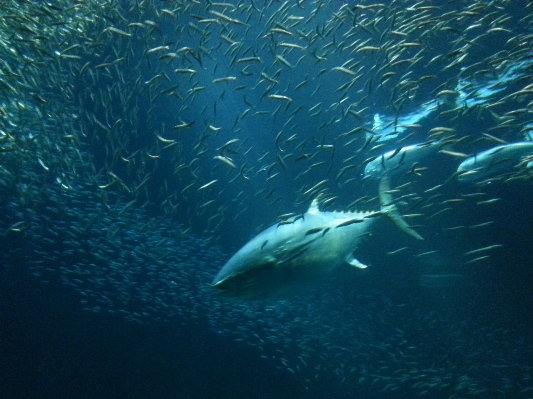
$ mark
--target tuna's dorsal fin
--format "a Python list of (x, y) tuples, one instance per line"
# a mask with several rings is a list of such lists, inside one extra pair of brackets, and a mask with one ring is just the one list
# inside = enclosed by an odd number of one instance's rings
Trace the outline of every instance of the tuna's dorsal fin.
[(308, 210), (307, 213), (312, 214), (316, 214), (320, 212), (319, 208), (319, 204), (318, 199), (319, 201), (320, 196), (318, 196), (312, 201)]
[(345, 261), (350, 265), (362, 269), (367, 268), (367, 266), (361, 263), (361, 262), (354, 258), (352, 254), (350, 254), (346, 257)]

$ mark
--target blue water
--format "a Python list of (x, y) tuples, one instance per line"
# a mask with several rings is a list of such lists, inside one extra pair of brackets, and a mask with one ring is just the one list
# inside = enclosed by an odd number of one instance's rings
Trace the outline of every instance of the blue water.
[[(422, 35), (424, 28), (413, 30), (399, 60), (415, 58), (423, 46), (422, 61), (389, 68), (395, 54), (367, 50), (351, 54), (352, 41), (369, 39), (368, 47), (404, 38), (388, 31), (390, 25), (409, 18), (415, 3), (395, 4), (395, 13), (339, 1), (287, 2), (293, 22), (313, 17), (290, 28), (292, 35), (268, 30), (285, 28), (282, 23), (266, 26), (283, 2), (241, 2), (240, 8), (154, 0), (141, 9), (127, 1), (103, 6), (86, 3), (80, 14), (61, 3), (64, 20), (80, 21), (81, 31), (72, 35), (35, 4), (19, 6), (50, 24), (50, 38), (35, 42), (9, 38), (15, 50), (0, 49), (13, 74), (2, 72), (2, 132), (0, 162), (0, 398), (503, 398), (532, 398), (533, 304), (531, 173), (523, 166), (509, 171), (510, 181), (496, 176), (484, 182), (462, 184), (453, 176), (462, 158), (435, 152), (405, 173), (391, 176), (402, 214), (423, 214), (407, 220), (426, 240), (415, 242), (382, 217), (354, 253), (368, 268), (363, 271), (344, 266), (324, 278), (322, 285), (284, 301), (259, 303), (223, 302), (214, 297), (210, 282), (229, 257), (259, 231), (275, 223), (279, 214), (305, 212), (315, 194), (304, 193), (325, 178), (324, 198), (338, 197), (327, 209), (345, 210), (356, 198), (367, 196), (356, 208), (378, 210), (377, 180), (362, 176), (368, 158), (410, 144), (425, 142), (431, 129), (441, 126), (455, 129), (454, 142), (447, 150), (471, 155), (500, 144), (482, 135), (487, 133), (509, 142), (522, 141), (531, 127), (530, 94), (511, 95), (532, 83), (527, 2), (479, 2), (480, 10), (457, 18), (449, 16), (469, 9), (470, 2), (433, 2), (432, 17), (448, 18), (444, 29)], [(355, 76), (335, 69), (345, 64), (353, 73), (363, 67), (363, 76), (349, 89), (338, 89)], [(48, 62), (47, 74), (37, 73), (25, 64), (29, 56)], [(464, 64), (444, 68), (457, 57), (456, 49), (469, 44)], [(499, 26), (498, 15), (509, 16), (502, 29), (478, 38), (479, 33)], [(394, 74), (381, 86), (374, 65)], [(78, 43), (64, 54), (79, 54), (80, 59), (68, 59), (53, 52)], [(11, 16), (4, 27), (28, 35)], [(281, 41), (306, 48), (282, 51)], [(2, 13), (17, 13), (18, 5), (10, 2)], [(214, 158), (218, 155), (232, 160), (236, 169)], [(132, 36), (103, 30), (114, 25)], [(352, 16), (336, 26), (340, 11)], [(396, 119), (396, 130), (379, 130)], [(94, 67), (121, 58), (114, 67)], [(464, 254), (488, 246), (496, 247), (472, 255)], [(49, 101), (36, 103), (35, 90)], [(249, 25), (224, 20), (217, 12)], [(260, 57), (262, 62), (236, 60), (248, 57)], [(455, 95), (436, 95), (441, 90), (457, 91)], [(338, 178), (343, 166), (356, 165)], [(91, 9), (94, 19), (79, 16)], [(102, 41), (93, 45), (83, 35)], [(146, 53), (160, 45), (169, 49)], [(510, 127), (501, 124), (511, 114)], [(213, 79), (236, 78), (214, 84)], [(342, 136), (359, 127), (359, 133)]]

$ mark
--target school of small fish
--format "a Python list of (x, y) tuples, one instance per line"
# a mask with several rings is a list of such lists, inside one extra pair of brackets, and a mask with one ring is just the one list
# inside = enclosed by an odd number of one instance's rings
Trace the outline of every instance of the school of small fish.
[[(257, 349), (266, 361), (297, 376), (308, 389), (332, 383), (341, 397), (365, 389), (386, 396), (405, 391), (405, 397), (530, 397), (533, 393), (531, 347), (510, 330), (471, 319), (468, 325), (449, 314), (439, 314), (418, 296), (395, 297), (377, 289), (365, 290), (351, 270), (340, 270), (325, 286), (292, 299), (265, 304), (223, 302), (215, 299), (210, 282), (233, 252), (273, 221), (281, 223), (306, 210), (313, 199), (320, 198), (322, 208), (378, 210), (377, 182), (386, 175), (393, 185), (389, 191), (403, 216), (425, 239), (420, 243), (399, 237), (393, 246), (379, 241), (379, 230), (368, 236), (367, 260), (379, 269), (372, 248), (389, 258), (422, 264), (443, 254), (438, 241), (449, 236), (462, 243), (456, 264), (480, 270), (493, 261), (492, 255), (507, 250), (490, 232), (497, 228), (490, 211), (503, 202), (493, 189), (497, 185), (530, 185), (533, 173), (533, 2), (518, 0), (429, 1), (245, 0), (223, 2), (192, 0), (113, 0), (55, 1), (2, 0), (0, 4), (0, 228), (3, 247), (0, 258), (4, 267), (25, 267), (44, 284), (55, 279), (79, 293), (81, 309), (96, 312), (107, 312), (137, 323), (172, 322), (201, 323), (211, 330)], [(421, 290), (466, 280), (457, 268), (436, 274), (419, 269)]]

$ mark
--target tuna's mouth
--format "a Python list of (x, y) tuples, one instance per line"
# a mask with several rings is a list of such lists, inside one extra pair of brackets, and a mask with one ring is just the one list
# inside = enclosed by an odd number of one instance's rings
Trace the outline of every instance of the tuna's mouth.
[(242, 272), (231, 275), (213, 283), (212, 287), (216, 289), (215, 296), (226, 299), (236, 299), (250, 301), (258, 301), (267, 300), (280, 297), (291, 291), (302, 280), (297, 270), (291, 267), (282, 267), (277, 261), (270, 261)]

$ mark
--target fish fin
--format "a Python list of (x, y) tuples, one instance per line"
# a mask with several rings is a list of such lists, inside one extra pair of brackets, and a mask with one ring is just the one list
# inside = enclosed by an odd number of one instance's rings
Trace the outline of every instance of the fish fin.
[(320, 199), (322, 195), (318, 195), (311, 203), (307, 212), (307, 213), (312, 214), (316, 214), (320, 212), (319, 207), (319, 199)]
[(390, 182), (388, 176), (384, 176), (381, 180), (379, 186), (379, 195), (381, 207), (381, 211), (401, 230), (410, 236), (418, 240), (424, 240), (424, 238), (418, 234), (415, 230), (413, 230), (403, 218), (394, 202), (393, 196), (389, 193), (390, 189)]
[(352, 256), (354, 255), (350, 253), (346, 258), (345, 261), (350, 265), (361, 269), (368, 268), (366, 267), (368, 266), (363, 264)]

